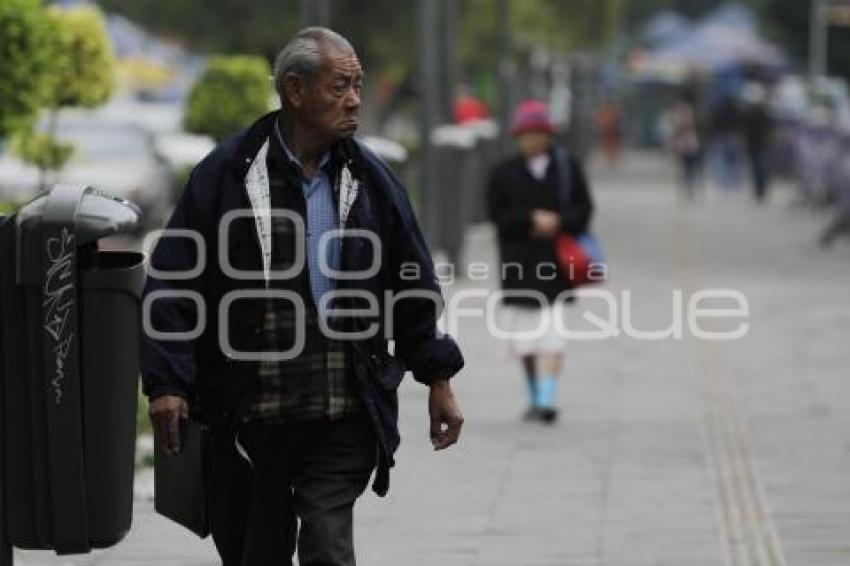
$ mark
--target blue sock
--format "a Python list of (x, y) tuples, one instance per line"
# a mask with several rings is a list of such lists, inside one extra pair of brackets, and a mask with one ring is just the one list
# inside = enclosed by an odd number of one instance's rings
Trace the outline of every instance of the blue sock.
[(545, 375), (538, 378), (539, 406), (547, 408), (554, 408), (557, 396), (558, 380), (557, 376), (553, 375)]
[(537, 377), (527, 377), (528, 392), (531, 406), (534, 407), (539, 407), (541, 399), (540, 392), (541, 392), (540, 381)]

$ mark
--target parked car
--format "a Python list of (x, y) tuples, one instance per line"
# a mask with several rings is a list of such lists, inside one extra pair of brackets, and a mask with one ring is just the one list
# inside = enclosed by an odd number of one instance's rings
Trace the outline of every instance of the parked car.
[[(95, 186), (115, 196), (129, 200), (138, 205), (149, 220), (158, 217), (167, 198), (170, 181), (169, 163), (156, 153), (152, 136), (138, 125), (127, 123), (104, 122), (77, 116), (60, 116), (56, 131), (57, 139), (74, 144), (75, 151), (66, 166), (60, 172), (48, 176), (48, 183), (80, 183)], [(40, 174), (37, 168), (21, 160), (7, 149), (0, 157), (0, 200), (27, 201), (39, 191)]]

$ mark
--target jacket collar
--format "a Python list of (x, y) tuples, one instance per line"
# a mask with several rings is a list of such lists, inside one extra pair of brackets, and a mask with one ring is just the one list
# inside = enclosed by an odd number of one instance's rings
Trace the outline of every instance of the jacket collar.
[[(279, 109), (268, 113), (260, 118), (245, 130), (238, 137), (233, 163), (234, 171), (237, 179), (244, 179), (253, 161), (260, 149), (274, 134), (275, 121), (279, 118), (281, 111)], [(337, 172), (343, 163), (348, 165), (355, 177), (359, 178), (363, 168), (361, 151), (357, 142), (351, 138), (345, 138), (332, 145), (330, 152), (330, 159), (333, 171)]]
[(273, 111), (261, 117), (238, 136), (236, 142), (237, 143), (233, 161), (234, 172), (237, 179), (244, 179), (251, 165), (261, 148), (266, 142), (273, 131), (274, 121), (279, 113), (279, 111)]

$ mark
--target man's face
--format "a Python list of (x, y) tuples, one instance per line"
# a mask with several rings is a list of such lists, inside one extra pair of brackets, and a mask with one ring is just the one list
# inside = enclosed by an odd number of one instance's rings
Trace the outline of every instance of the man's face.
[(353, 135), (357, 130), (363, 72), (356, 54), (327, 46), (323, 51), (323, 60), (320, 70), (305, 87), (301, 106), (298, 110), (302, 121), (311, 125), (319, 136), (331, 141)]

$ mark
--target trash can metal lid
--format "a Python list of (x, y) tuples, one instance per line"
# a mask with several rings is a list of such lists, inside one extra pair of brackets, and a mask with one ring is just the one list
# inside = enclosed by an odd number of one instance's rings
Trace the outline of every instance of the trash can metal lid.
[(136, 205), (126, 200), (112, 196), (104, 191), (83, 185), (57, 184), (50, 192), (37, 197), (21, 209), (18, 214), (18, 224), (24, 223), (31, 218), (43, 216), (45, 221), (73, 226), (78, 244), (90, 242), (110, 235), (132, 231), (141, 222), (141, 211)]

